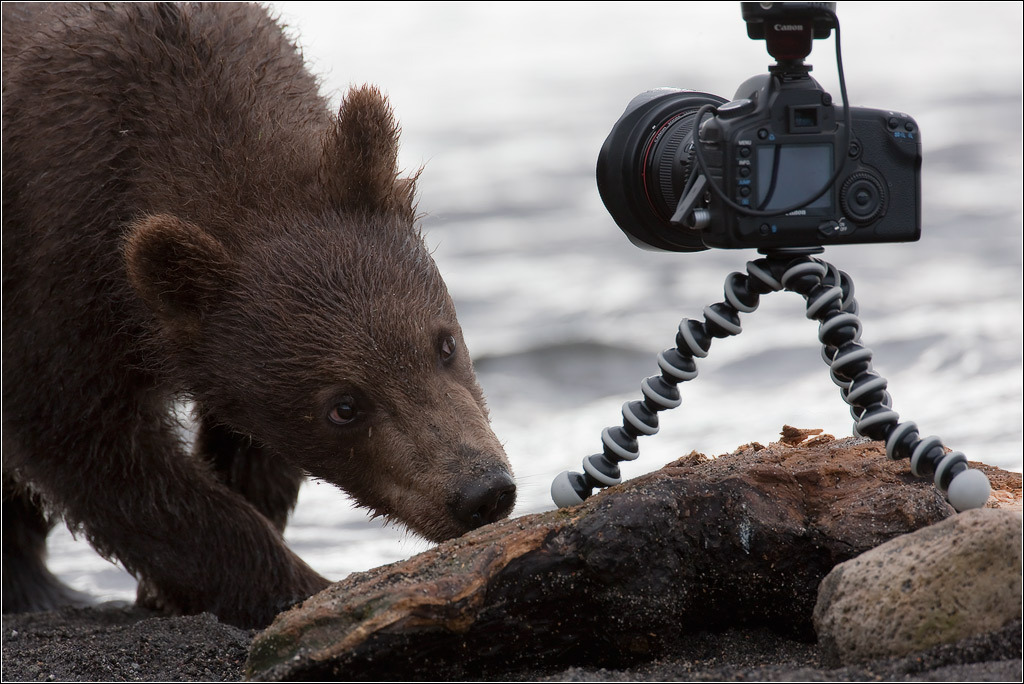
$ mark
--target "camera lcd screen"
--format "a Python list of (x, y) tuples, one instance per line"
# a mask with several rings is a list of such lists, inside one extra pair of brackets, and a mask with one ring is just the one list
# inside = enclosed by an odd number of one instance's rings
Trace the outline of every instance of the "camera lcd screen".
[[(801, 203), (820, 191), (833, 173), (832, 144), (794, 145), (772, 145), (758, 146), (756, 155), (757, 171), (757, 207), (766, 210), (778, 209)], [(807, 205), (806, 209), (830, 210), (832, 206), (832, 192), (826, 192), (819, 198)]]

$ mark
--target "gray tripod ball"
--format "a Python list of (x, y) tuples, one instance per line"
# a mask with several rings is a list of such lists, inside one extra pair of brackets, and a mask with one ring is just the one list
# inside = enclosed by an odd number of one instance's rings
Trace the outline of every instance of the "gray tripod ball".
[(959, 512), (970, 509), (982, 508), (991, 494), (991, 487), (987, 476), (978, 469), (966, 469), (956, 474), (950, 483), (946, 492), (949, 503)]

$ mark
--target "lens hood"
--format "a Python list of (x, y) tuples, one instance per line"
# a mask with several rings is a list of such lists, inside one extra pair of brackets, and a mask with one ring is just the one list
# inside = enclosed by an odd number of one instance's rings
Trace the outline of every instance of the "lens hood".
[(616, 223), (634, 244), (645, 249), (684, 252), (701, 251), (708, 248), (702, 242), (700, 233), (669, 223), (670, 212), (664, 210), (664, 201), (656, 202), (653, 197), (672, 182), (662, 164), (649, 158), (663, 136), (668, 135), (675, 122), (695, 113), (702, 105), (721, 105), (727, 101), (716, 95), (688, 90), (663, 88), (645, 92), (634, 98), (611, 130), (600, 152), (597, 165), (597, 184), (603, 202)]

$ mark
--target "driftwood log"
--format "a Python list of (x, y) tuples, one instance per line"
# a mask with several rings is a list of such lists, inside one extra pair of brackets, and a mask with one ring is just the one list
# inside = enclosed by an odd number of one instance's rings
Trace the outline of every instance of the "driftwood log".
[(829, 436), (787, 428), (780, 443), (752, 444), (711, 460), (696, 452), (650, 474), (601, 492), (577, 507), (517, 518), (490, 525), (404, 561), (346, 578), (281, 616), (252, 643), (246, 674), (252, 679), (279, 680), (316, 678), (413, 680), (483, 677), (516, 669), (579, 664), (619, 667), (670, 652), (685, 652), (688, 633), (734, 626), (764, 626), (813, 640), (812, 616), (819, 582), (834, 566), (892, 538), (938, 521), (954, 513), (929, 482), (910, 476), (906, 463), (887, 461), (882, 444), (861, 439), (836, 440)]

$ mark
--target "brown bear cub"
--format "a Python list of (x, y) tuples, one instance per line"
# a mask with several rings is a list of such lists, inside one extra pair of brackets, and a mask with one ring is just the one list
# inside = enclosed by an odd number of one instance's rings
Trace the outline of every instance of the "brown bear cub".
[[(328, 584), (286, 547), (281, 532), (306, 474), (337, 484), (374, 513), (398, 519), (430, 540), (448, 539), (509, 514), (516, 496), (508, 462), (489, 422), (451, 299), (415, 224), (414, 180), (396, 175), (398, 129), (383, 97), (372, 87), (353, 90), (335, 115), (292, 42), (261, 7), (238, 4), (125, 4), (96, 6), (4, 4), (3, 14), (3, 610), (9, 612), (47, 609), (84, 599), (54, 578), (44, 566), (45, 536), (58, 516), (84, 533), (100, 554), (117, 559), (140, 580), (140, 599), (174, 613), (212, 612), (233, 625), (258, 626)], [(198, 433), (192, 447), (174, 412), (184, 399), (195, 405)]]

